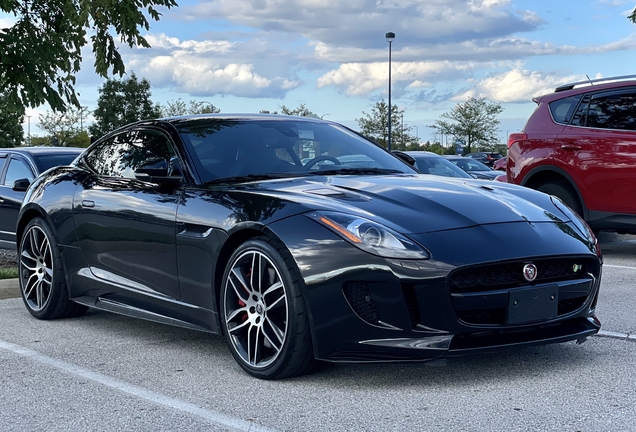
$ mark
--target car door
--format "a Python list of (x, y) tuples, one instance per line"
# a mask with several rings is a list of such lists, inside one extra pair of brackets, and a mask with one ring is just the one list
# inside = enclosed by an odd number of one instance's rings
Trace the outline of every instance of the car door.
[(587, 207), (591, 211), (636, 214), (636, 128), (636, 88), (624, 89), (587, 94), (582, 100), (570, 125), (566, 126), (557, 138), (560, 149), (559, 159), (573, 168), (573, 177), (583, 196)]
[(114, 297), (124, 297), (128, 300), (140, 298), (139, 294), (150, 294), (176, 299), (180, 297), (177, 273), (175, 244), (176, 210), (181, 191), (179, 186), (166, 187), (135, 178), (135, 170), (157, 160), (170, 160), (175, 153), (169, 138), (159, 130), (142, 129), (125, 132), (88, 151), (82, 162), (92, 171), (81, 184), (74, 198), (73, 214), (80, 246), (93, 275), (111, 284), (114, 288)]
[(13, 185), (16, 180), (26, 178), (32, 181), (35, 177), (35, 172), (34, 168), (27, 159), (20, 155), (10, 154), (0, 159), (0, 247), (15, 248), (17, 219), (19, 212), (25, 193), (13, 191)]

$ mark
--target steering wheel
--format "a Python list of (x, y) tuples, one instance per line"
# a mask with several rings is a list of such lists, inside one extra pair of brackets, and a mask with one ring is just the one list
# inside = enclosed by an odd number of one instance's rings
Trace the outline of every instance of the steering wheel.
[(330, 161), (337, 165), (342, 165), (341, 161), (340, 161), (335, 157), (327, 155), (323, 155), (314, 158), (309, 161), (303, 166), (303, 170), (308, 170), (318, 163), (324, 161)]

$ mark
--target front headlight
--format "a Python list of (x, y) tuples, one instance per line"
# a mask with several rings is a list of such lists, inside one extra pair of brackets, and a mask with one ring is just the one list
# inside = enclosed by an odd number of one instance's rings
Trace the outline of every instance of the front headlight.
[(411, 240), (389, 228), (365, 218), (337, 212), (313, 212), (306, 215), (336, 233), (357, 247), (369, 253), (387, 258), (418, 259), (428, 259), (430, 256), (428, 252)]

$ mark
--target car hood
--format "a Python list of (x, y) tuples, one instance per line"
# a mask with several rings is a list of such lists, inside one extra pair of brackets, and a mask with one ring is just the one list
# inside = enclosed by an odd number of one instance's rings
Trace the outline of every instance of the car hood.
[(403, 233), (423, 233), (463, 228), (480, 225), (519, 222), (535, 223), (546, 222), (569, 222), (568, 218), (555, 207), (549, 196), (520, 186), (479, 180), (457, 179), (425, 175), (395, 175), (391, 176), (318, 176), (256, 182), (245, 185), (244, 190), (252, 193), (263, 194), (300, 207), (298, 212), (310, 210), (338, 211), (365, 217), (387, 225)]

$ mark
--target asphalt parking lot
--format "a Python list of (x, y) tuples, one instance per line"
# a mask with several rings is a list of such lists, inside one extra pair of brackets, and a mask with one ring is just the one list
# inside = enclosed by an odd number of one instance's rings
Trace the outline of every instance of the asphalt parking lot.
[(438, 368), (421, 364), (335, 365), (309, 376), (275, 382), (260, 381), (247, 376), (235, 363), (221, 338), (92, 310), (82, 318), (45, 322), (32, 319), (18, 298), (0, 300), (0, 399), (0, 430), (154, 430), (390, 431), (636, 431), (636, 330), (634, 280), (636, 276), (636, 236), (601, 236), (605, 260), (598, 314), (604, 326), (601, 334), (580, 345), (570, 343), (525, 349), (501, 354), (466, 357), (450, 361), (446, 367)]

